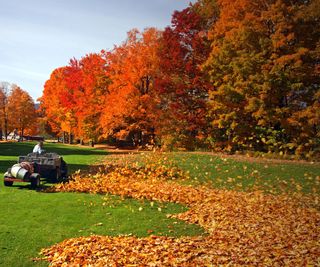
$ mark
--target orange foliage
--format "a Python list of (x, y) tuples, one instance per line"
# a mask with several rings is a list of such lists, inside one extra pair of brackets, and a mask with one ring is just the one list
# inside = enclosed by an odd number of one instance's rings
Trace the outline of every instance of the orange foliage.
[(120, 137), (124, 137), (133, 132), (143, 132), (146, 134), (151, 134), (155, 125), (160, 111), (157, 107), (158, 101), (158, 96), (154, 85), (154, 81), (157, 75), (158, 63), (157, 53), (158, 45), (158, 40), (160, 36), (160, 32), (154, 28), (150, 28), (141, 33), (137, 30), (129, 31), (127, 40), (120, 46), (115, 47), (113, 51), (104, 53), (108, 63), (108, 72), (111, 82), (108, 94), (105, 95), (105, 104), (100, 122), (105, 136), (114, 135)]
[(30, 133), (30, 134), (37, 133), (37, 114), (35, 108), (35, 103), (31, 97), (28, 93), (17, 86), (13, 86), (11, 93), (8, 98), (7, 113), (8, 111), (8, 120), (9, 130), (19, 129), (21, 137), (25, 134)]
[(129, 32), (126, 41), (111, 51), (103, 51), (99, 54), (89, 54), (79, 60), (73, 58), (68, 66), (56, 69), (46, 83), (41, 101), (43, 110), (52, 129), (58, 133), (66, 131), (80, 139), (101, 139), (110, 137), (137, 141), (143, 145), (155, 140), (165, 148), (181, 147), (192, 149), (201, 146), (231, 151), (242, 150), (254, 150), (287, 153), (293, 153), (299, 146), (310, 152), (307, 156), (311, 157), (319, 152), (318, 94), (319, 88), (319, 27), (314, 27), (319, 20), (318, 1), (250, 0), (199, 0), (182, 11), (175, 11), (172, 17), (172, 25), (161, 32), (154, 28), (149, 28), (142, 32), (134, 29)]
[(51, 75), (49, 80), (45, 83), (44, 87), (43, 96), (39, 99), (40, 101), (42, 110), (45, 112), (47, 120), (51, 127), (54, 132), (60, 133), (64, 131), (70, 133), (72, 130), (72, 126), (75, 124), (74, 113), (72, 109), (72, 103), (71, 90), (67, 87), (65, 79), (67, 73), (68, 67), (61, 67), (54, 70)]
[(74, 135), (79, 138), (95, 138), (99, 129), (97, 125), (104, 95), (108, 88), (108, 79), (106, 75), (106, 66), (105, 61), (99, 54), (89, 54), (79, 61), (75, 59), (70, 60), (69, 66), (58, 68), (53, 71), (49, 79), (46, 83), (44, 88), (43, 95), (40, 100), (42, 108), (53, 131), (58, 133), (67, 132)]

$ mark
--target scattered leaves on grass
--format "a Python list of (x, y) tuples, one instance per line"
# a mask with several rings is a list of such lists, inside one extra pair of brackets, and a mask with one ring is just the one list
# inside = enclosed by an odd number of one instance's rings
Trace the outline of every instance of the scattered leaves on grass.
[(260, 191), (249, 193), (214, 189), (203, 186), (193, 187), (179, 184), (171, 179), (170, 172), (156, 168), (152, 171), (148, 168), (111, 167), (108, 172), (102, 171), (87, 177), (81, 177), (80, 173), (76, 174), (73, 180), (68, 183), (58, 185), (53, 189), (57, 191), (98, 193), (109, 193), (139, 199), (147, 199), (151, 201), (176, 202), (187, 205), (190, 209), (183, 213), (169, 216), (200, 225), (206, 229), (208, 235), (196, 237), (185, 237), (179, 238), (151, 236), (144, 238), (129, 236), (109, 237), (97, 236), (83, 237), (66, 240), (42, 251), (45, 260), (51, 262), (51, 266), (190, 266), (229, 265), (295, 266), (318, 265), (320, 260), (320, 211), (307, 204), (308, 199), (298, 194), (291, 197), (287, 194), (275, 195), (267, 195)]

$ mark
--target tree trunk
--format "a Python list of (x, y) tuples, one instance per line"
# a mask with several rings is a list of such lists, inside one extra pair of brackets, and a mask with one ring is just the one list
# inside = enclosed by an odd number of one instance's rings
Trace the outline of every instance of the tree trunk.
[(72, 133), (71, 132), (67, 133), (69, 134), (68, 139), (68, 143), (71, 144), (72, 144)]
[(21, 128), (21, 131), (20, 140), (23, 141), (24, 132), (24, 128)]
[(4, 129), (5, 139), (7, 142), (8, 128), (8, 120), (5, 114), (4, 125)]
[(63, 144), (65, 144), (66, 143), (67, 135), (65, 131), (63, 131)]

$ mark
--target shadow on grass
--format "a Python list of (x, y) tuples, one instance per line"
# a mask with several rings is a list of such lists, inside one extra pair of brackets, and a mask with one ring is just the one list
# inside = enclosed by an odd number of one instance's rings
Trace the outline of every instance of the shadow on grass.
[(0, 156), (17, 156), (26, 154), (32, 152), (33, 146), (34, 148), (35, 143), (24, 142), (22, 143), (0, 143)]
[(16, 163), (18, 162), (15, 160), (0, 160), (0, 173), (3, 173), (1, 172), (5, 173), (8, 169), (9, 168)]
[[(53, 152), (58, 154), (62, 156), (73, 155), (75, 156), (80, 155), (88, 156), (89, 155), (119, 155), (138, 154), (143, 151), (137, 151), (136, 148), (127, 148), (123, 149), (111, 148), (105, 147), (107, 148), (98, 148), (82, 147), (74, 145), (65, 145), (61, 144), (45, 143), (44, 148), (47, 152)], [(17, 142), (15, 143), (0, 143), (0, 156), (17, 156), (17, 160), (20, 155), (26, 155), (32, 152), (33, 148), (36, 143), (34, 142)]]
[(106, 151), (95, 149), (88, 149), (75, 147), (71, 147), (70, 149), (64, 147), (58, 148), (60, 147), (53, 147), (51, 148), (47, 148), (46, 151), (49, 152), (53, 152), (58, 154), (62, 156), (71, 155), (107, 155), (110, 154)]
[(31, 184), (27, 182), (24, 184), (20, 184), (22, 183), (17, 184), (13, 184), (13, 185), (9, 187), (12, 188), (22, 190), (38, 191), (39, 192), (45, 191), (52, 187), (52, 183), (51, 185), (43, 184), (43, 182), (42, 181), (40, 186), (35, 188), (31, 186)]
[[(60, 155), (106, 155), (109, 153), (106, 151), (93, 148), (85, 148), (69, 145), (71, 146), (68, 146), (60, 144), (53, 144), (47, 143), (49, 144), (45, 144), (44, 149), (48, 152), (54, 152), (59, 154)], [(32, 152), (33, 148), (36, 143), (32, 142), (22, 142), (20, 143), (0, 143), (0, 156), (14, 156), (25, 155)]]

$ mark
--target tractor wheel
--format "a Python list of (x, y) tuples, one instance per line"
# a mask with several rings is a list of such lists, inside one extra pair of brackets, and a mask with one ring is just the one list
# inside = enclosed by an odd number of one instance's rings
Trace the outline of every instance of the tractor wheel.
[(59, 182), (57, 183), (61, 182), (61, 171), (59, 167), (57, 167), (55, 173), (56, 171), (56, 180), (55, 178), (56, 182)]
[(31, 188), (35, 189), (36, 188), (40, 187), (40, 175), (38, 174), (32, 174), (30, 177), (31, 184)]
[(62, 158), (61, 162), (60, 171), (61, 175), (61, 179), (62, 181), (66, 181), (68, 178), (68, 168), (66, 163)]
[(57, 167), (56, 169), (50, 170), (49, 176), (50, 180), (50, 183), (54, 183), (58, 182), (59, 178), (59, 172), (57, 171)]
[(7, 186), (12, 186), (13, 184), (13, 182), (11, 181), (4, 181), (4, 185)]

